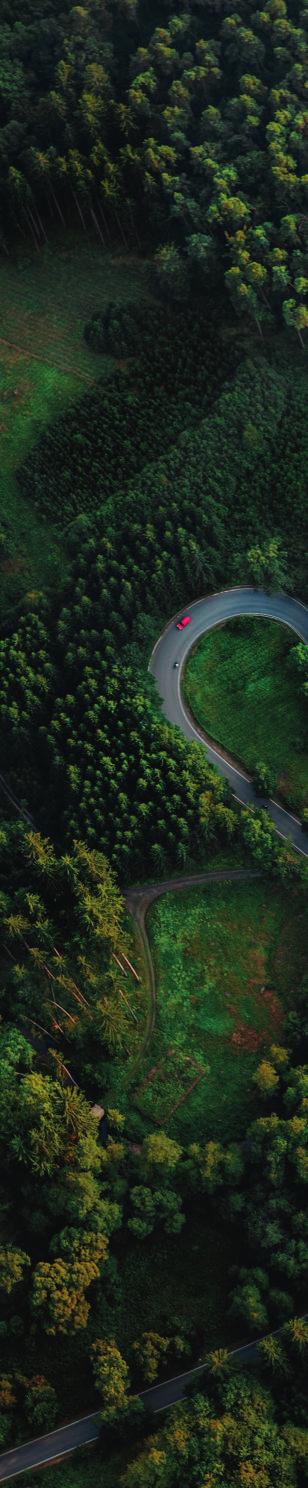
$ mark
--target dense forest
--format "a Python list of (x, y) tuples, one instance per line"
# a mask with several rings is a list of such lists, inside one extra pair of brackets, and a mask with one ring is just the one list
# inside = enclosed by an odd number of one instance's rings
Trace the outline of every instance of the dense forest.
[(129, 238), (140, 243), (139, 224), (145, 212), (148, 234), (162, 240), (159, 265), (162, 277), (180, 295), (187, 293), (192, 279), (225, 281), (238, 311), (249, 312), (259, 327), (276, 308), (300, 337), (307, 326), (305, 251), (307, 247), (305, 93), (306, 8), (281, 0), (268, 0), (264, 8), (207, 1), (205, 7), (192, 0), (175, 15), (168, 0), (155, 11), (152, 5), (108, 0), (101, 9), (94, 0), (81, 7), (43, 3), (39, 13), (29, 0), (20, 22), (18, 7), (4, 4), (1, 49), (1, 194), (10, 233), (30, 231), (37, 242), (44, 238), (49, 220), (64, 219), (71, 204), (82, 222), (93, 221), (103, 244), (115, 224), (125, 247)]
[[(306, 552), (302, 539), (306, 519), (307, 437), (303, 410), (306, 387), (300, 372), (294, 389), (293, 374), (260, 356), (243, 359), (230, 384), (231, 361), (223, 347), (218, 366), (226, 386), (219, 392), (214, 350), (219, 335), (213, 324), (201, 325), (203, 366), (195, 360), (196, 326), (176, 314), (169, 324), (170, 350), (166, 357), (166, 339), (159, 314), (152, 317), (152, 335), (156, 347), (148, 372), (151, 317), (146, 343), (129, 371), (134, 387), (132, 404), (125, 377), (104, 382), (45, 433), (19, 472), (22, 491), (55, 516), (66, 534), (71, 556), (71, 578), (63, 605), (47, 630), (43, 612), (21, 618), (20, 627), (1, 645), (0, 660), (5, 749), (18, 781), (25, 778), (24, 743), (33, 754), (32, 797), (34, 780), (41, 798), (46, 766), (51, 774), (57, 822), (61, 819), (71, 841), (76, 834), (107, 853), (123, 878), (140, 871), (146, 862), (156, 869), (172, 862), (184, 865), (217, 835), (229, 838), (238, 829), (225, 784), (214, 776), (197, 744), (189, 749), (160, 719), (147, 674), (148, 656), (162, 619), (186, 599), (248, 577), (256, 582), (266, 573), (269, 584), (296, 584), (304, 594)], [(149, 410), (165, 453), (143, 466)], [(178, 419), (188, 420), (187, 403), (196, 365), (196, 416), (199, 385), (199, 422), (180, 435)], [(168, 402), (170, 420), (161, 424), (160, 368), (164, 362), (167, 392), (169, 375), (174, 394)], [(124, 337), (131, 337), (126, 317), (117, 317)], [(216, 402), (204, 416), (208, 385)], [(49, 831), (50, 805), (42, 820)], [(37, 729), (33, 739), (32, 722), (35, 708)], [(277, 840), (273, 839), (274, 858), (278, 852)]]
[[(15, 501), (64, 557), (51, 582), (27, 589), (7, 544), (5, 517), (0, 530), (0, 569), (11, 581), (0, 633), (0, 926), (1, 960), (0, 1021), (0, 1443), (6, 1448), (89, 1409), (101, 1411), (101, 1437), (94, 1466), (84, 1462), (84, 1482), (150, 1488), (302, 1488), (307, 1479), (307, 1417), (303, 1376), (307, 1361), (307, 976), (304, 966), (307, 902), (307, 863), (277, 831), (265, 807), (270, 777), (262, 760), (255, 773), (260, 806), (242, 808), (198, 741), (191, 743), (165, 720), (148, 666), (154, 644), (171, 617), (212, 591), (247, 584), (307, 601), (307, 180), (307, 11), (293, 0), (267, 0), (263, 10), (244, 0), (186, 0), (175, 15), (168, 0), (93, 0), (71, 7), (66, 0), (27, 0), (23, 10), (3, 0), (0, 48), (0, 149), (1, 255), (21, 280), (26, 259), (56, 253), (68, 233), (97, 245), (103, 261), (142, 267), (142, 294), (85, 301), (80, 340), (97, 358), (79, 396), (60, 399), (51, 421), (37, 421), (17, 451)], [(215, 953), (208, 939), (200, 1009), (197, 922), (182, 951), (190, 972), (187, 1020), (156, 1062), (152, 1034), (160, 1019), (155, 937), (136, 901), (148, 882), (189, 878), (203, 870), (227, 878), (233, 870), (264, 886), (259, 939), (245, 953), (238, 943), (227, 985), (223, 979), (221, 925), (216, 926), (218, 976), (226, 1004), (215, 1008)], [(214, 1123), (205, 1141), (191, 1106), (192, 1139), (184, 1137), (178, 1112), (199, 1082), (205, 1104), (214, 1035), (250, 1059), (248, 1111), (233, 1134)], [(207, 1371), (157, 1429), (137, 1392), (202, 1360)], [(303, 704), (308, 692), (308, 646), (293, 635), (287, 658)], [(208, 1036), (207, 1063), (192, 1059), (189, 1032), (196, 1006)], [(257, 1340), (249, 1370), (231, 1363), (230, 1349)], [(269, 1019), (261, 1035), (253, 1026), (254, 997), (263, 996)], [(239, 1032), (230, 1033), (230, 1012), (245, 986), (246, 1002)], [(166, 1117), (158, 1118), (150, 1094), (155, 1081), (165, 1092)], [(267, 898), (272, 939), (267, 959), (261, 939)], [(72, 1465), (62, 1487), (76, 1483)], [(281, 908), (274, 926), (273, 891)], [(13, 306), (11, 352), (16, 353)]]

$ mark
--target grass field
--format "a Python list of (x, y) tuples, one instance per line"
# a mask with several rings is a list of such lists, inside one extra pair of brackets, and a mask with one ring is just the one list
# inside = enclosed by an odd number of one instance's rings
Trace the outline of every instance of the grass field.
[[(216, 1137), (226, 1140), (239, 1138), (256, 1109), (251, 1076), (265, 1049), (283, 1037), (283, 1020), (289, 990), (303, 973), (305, 936), (308, 930), (308, 913), (304, 887), (285, 890), (264, 881), (248, 884), (211, 885), (205, 888), (164, 895), (150, 911), (147, 922), (155, 964), (157, 984), (156, 1026), (147, 1061), (133, 1098), (148, 1120), (163, 1123), (169, 1133), (184, 1141)], [(187, 1056), (205, 1072), (184, 1100), (183, 1072), (179, 1073), (179, 1061)], [(194, 1076), (191, 1064), (191, 1084)]]
[(0, 348), (0, 529), (4, 538), (1, 563), (1, 605), (3, 612), (27, 590), (54, 586), (65, 574), (65, 558), (52, 524), (52, 511), (48, 525), (38, 518), (30, 505), (21, 495), (15, 477), (17, 467), (38, 436), (42, 427), (112, 365), (111, 360), (91, 352), (83, 337), (84, 325), (94, 311), (104, 306), (110, 299), (123, 303), (146, 294), (144, 264), (132, 256), (104, 252), (99, 244), (68, 233), (60, 233), (38, 253), (22, 249), (9, 259), (2, 259), (0, 267), (1, 323)]
[(307, 706), (299, 693), (296, 677), (288, 667), (288, 652), (297, 639), (292, 632), (274, 622), (258, 619), (236, 619), (204, 636), (191, 654), (185, 669), (184, 694), (191, 712), (205, 731), (251, 771), (260, 760), (272, 768), (276, 781), (275, 792), (298, 811), (308, 804), (308, 721)]

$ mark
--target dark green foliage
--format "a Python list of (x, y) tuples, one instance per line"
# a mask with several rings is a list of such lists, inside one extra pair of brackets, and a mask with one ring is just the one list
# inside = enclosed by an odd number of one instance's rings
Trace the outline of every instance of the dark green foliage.
[[(213, 325), (198, 334), (196, 321), (185, 345), (171, 340), (169, 354), (158, 336), (156, 352), (150, 337), (147, 372), (141, 355), (138, 364), (139, 394), (131, 407), (126, 385), (119, 377), (87, 396), (44, 435), (19, 474), (23, 490), (63, 524), (71, 516), (102, 507), (103, 529), (110, 543), (121, 524), (121, 557), (132, 560), (148, 586), (149, 573), (162, 607), (165, 551), (168, 575), (166, 590), (172, 602), (181, 603), (185, 578), (190, 576), (190, 594), (231, 578), (247, 578), (247, 553), (262, 537), (283, 536), (292, 580), (296, 573), (297, 593), (305, 570), (308, 449), (306, 411), (307, 387), (306, 374), (300, 371), (295, 382), (293, 373), (260, 357), (244, 361), (232, 385), (217, 398), (213, 411), (202, 417), (206, 397), (214, 397), (221, 379), (231, 370), (230, 351), (224, 352)], [(155, 402), (156, 429), (148, 406), (149, 380)], [(149, 468), (142, 470), (162, 447), (167, 452)], [(195, 414), (199, 421), (198, 430), (183, 432)], [(173, 573), (180, 571), (181, 583), (174, 584)], [(105, 418), (109, 407), (109, 421), (106, 438)], [(156, 363), (162, 355), (161, 374)], [(218, 357), (220, 372), (213, 370)]]
[(266, 1267), (273, 1288), (286, 1288), (300, 1311), (307, 1272), (308, 1248), (308, 1228), (305, 1195), (307, 1164), (307, 1093), (308, 1073), (307, 1066), (290, 1069), (288, 1064), (280, 1070), (280, 1091), (270, 1100), (270, 1114), (259, 1117), (248, 1130), (245, 1147), (246, 1153), (246, 1166), (243, 1192), (231, 1199), (231, 1206), (244, 1223), (247, 1239), (261, 1267)]
[(256, 764), (253, 777), (254, 786), (258, 796), (265, 798), (273, 796), (276, 783), (276, 779), (272, 770), (262, 761), (258, 761)]
[(96, 513), (103, 506), (105, 522), (110, 523), (115, 498), (123, 510), (124, 494), (132, 478), (178, 439), (184, 429), (198, 422), (214, 399), (220, 386), (237, 363), (240, 350), (233, 341), (232, 350), (223, 342), (215, 322), (203, 308), (169, 311), (147, 307), (129, 314), (127, 323), (126, 311), (118, 311), (117, 319), (111, 305), (105, 317), (94, 321), (90, 338), (96, 349), (108, 350), (120, 358), (133, 355), (135, 359), (116, 371), (108, 381), (102, 380), (43, 434), (36, 447), (26, 459), (19, 476), (23, 492), (42, 511), (62, 528), (82, 512)]
[[(64, 827), (69, 840), (76, 835), (78, 823), (86, 840), (105, 849), (123, 881), (147, 867), (152, 873), (172, 862), (183, 864), (201, 848), (204, 841), (213, 839), (216, 830), (215, 809), (229, 799), (228, 787), (215, 776), (200, 747), (193, 745), (188, 751), (183, 741), (155, 717), (149, 698), (137, 691), (133, 673), (115, 666), (110, 680), (99, 662), (95, 665), (86, 655), (68, 680), (69, 693), (56, 702), (54, 715), (46, 741), (54, 765), (53, 780), (64, 815)], [(207, 829), (202, 824), (202, 794), (209, 790), (212, 810), (208, 812)], [(224, 824), (217, 813), (217, 829), (224, 831)], [(115, 710), (117, 714), (117, 739), (114, 735)]]
[(284, 322), (301, 338), (307, 325), (305, 252), (307, 241), (305, 206), (305, 13), (294, 14), (291, 3), (253, 11), (241, 0), (237, 11), (209, 0), (205, 11), (190, 0), (180, 15), (163, 6), (162, 16), (143, 6), (109, 0), (99, 9), (94, 0), (84, 7), (54, 6), (47, 0), (40, 16), (30, 0), (20, 33), (18, 3), (4, 7), (1, 49), (1, 144), (0, 197), (8, 230), (30, 233), (35, 244), (43, 241), (51, 223), (77, 217), (85, 229), (90, 225), (104, 246), (116, 232), (125, 249), (129, 242), (140, 248), (140, 231), (160, 243), (156, 275), (163, 293), (176, 300), (186, 295), (191, 282), (226, 285), (237, 312), (253, 318), (260, 332), (271, 312), (282, 311)]
[(50, 658), (50, 638), (44, 622), (33, 610), (22, 616), (18, 629), (5, 639), (0, 641), (0, 703), (4, 742), (7, 746), (9, 755), (12, 745), (24, 747), (38, 721), (46, 710), (49, 696), (51, 692), (54, 673)]
[[(126, 452), (120, 415), (112, 424), (111, 453), (102, 450), (103, 424), (91, 421), (94, 397), (98, 411), (100, 394), (91, 394), (46, 436), (22, 476), (37, 487), (45, 503), (65, 503), (64, 511), (96, 505), (95, 535), (81, 516), (72, 529), (73, 575), (56, 635), (57, 687), (39, 737), (48, 769), (52, 761), (55, 818), (70, 839), (78, 834), (106, 851), (124, 879), (151, 863), (152, 872), (171, 862), (183, 864), (225, 826), (220, 807), (229, 800), (227, 791), (212, 774), (199, 747), (188, 748), (153, 712), (154, 699), (143, 671), (163, 616), (205, 591), (247, 577), (247, 545), (252, 546), (260, 531), (279, 531), (283, 516), (290, 567), (298, 571), (305, 517), (305, 446), (297, 453), (297, 479), (289, 502), (289, 460), (293, 471), (294, 441), (303, 410), (306, 387), (304, 375), (294, 394), (291, 374), (267, 365), (262, 357), (243, 363), (231, 388), (222, 392), (213, 409), (194, 432), (182, 433), (164, 456), (127, 482), (124, 498), (117, 462), (118, 446), (124, 466)], [(184, 395), (195, 349), (198, 343), (200, 387), (204, 385), (201, 357), (202, 341), (194, 323), (186, 363), (178, 362), (178, 385), (175, 376), (175, 341), (171, 340), (169, 373)], [(199, 798), (210, 787), (213, 807), (204, 820)], [(247, 822), (247, 832), (254, 852), (256, 829)], [(153, 347), (154, 391), (156, 397), (158, 371)], [(273, 845), (269, 830), (267, 862), (272, 863)], [(69, 464), (63, 468), (63, 435)], [(164, 419), (164, 443), (172, 433)], [(79, 477), (76, 468), (76, 444), (80, 450)], [(81, 433), (83, 417), (87, 428), (86, 439)], [(157, 337), (157, 358), (163, 343)], [(142, 356), (137, 365), (141, 380)], [(184, 401), (178, 407), (184, 417)], [(144, 460), (141, 446), (137, 459)], [(269, 462), (272, 478), (268, 488)]]
[[(294, 873), (292, 855), (283, 857), (267, 815), (231, 810), (228, 789), (211, 770), (199, 746), (188, 747), (162, 720), (146, 670), (153, 640), (174, 609), (214, 587), (262, 576), (268, 584), (290, 582), (302, 593), (307, 448), (305, 371), (273, 351), (247, 360), (231, 385), (240, 355), (233, 328), (222, 315), (224, 279), (236, 311), (245, 310), (261, 332), (277, 309), (300, 340), (307, 321), (304, 272), (303, 31), (282, 0), (273, 0), (263, 12), (220, 13), (215, 0), (173, 16), (114, 0), (82, 6), (27, 0), (24, 18), (4, 0), (0, 72), (1, 120), (0, 195), (11, 236), (18, 230), (38, 245), (58, 220), (75, 213), (106, 245), (115, 238), (138, 248), (140, 220), (157, 248), (152, 283), (164, 304), (120, 314), (114, 304), (86, 328), (90, 345), (118, 360), (108, 384), (103, 380), (49, 430), (19, 475), (27, 499), (69, 536), (72, 566), (63, 604), (55, 593), (52, 612), (23, 616), (0, 650), (0, 686), (6, 759), (24, 782), (26, 749), (41, 826), (54, 824), (57, 848), (37, 832), (8, 826), (1, 831), (0, 902), (2, 964), (0, 1140), (3, 1181), (0, 1198), (4, 1235), (1, 1247), (2, 1331), (8, 1374), (3, 1385), (0, 1426), (5, 1443), (18, 1383), (17, 1403), (32, 1430), (53, 1424), (56, 1380), (63, 1410), (73, 1389), (72, 1412), (91, 1402), (90, 1358), (98, 1343), (102, 1362), (113, 1348), (131, 1363), (136, 1335), (170, 1334), (192, 1314), (196, 1351), (225, 1340), (226, 1253), (236, 1264), (234, 1310), (250, 1329), (278, 1323), (300, 1308), (307, 1255), (303, 1192), (305, 1173), (305, 1070), (288, 1065), (288, 1053), (278, 1046), (260, 1066), (252, 1097), (261, 1113), (242, 1141), (194, 1143), (185, 1151), (165, 1131), (123, 1130), (123, 1112), (110, 1111), (106, 1145), (100, 1145), (90, 1101), (104, 1099), (111, 1085), (129, 1109), (132, 1066), (144, 1051), (130, 980), (118, 960), (125, 941), (121, 903), (102, 848), (123, 880), (186, 864), (240, 833), (262, 869)], [(220, 1383), (215, 1394), (181, 1410), (158, 1440), (159, 1460), (130, 1463), (125, 1485), (228, 1480), (229, 1487), (295, 1488), (301, 1395), (297, 1395), (295, 1437), (278, 1428), (269, 1395), (246, 1381)], [(305, 987), (289, 1015), (293, 1048), (302, 1051)], [(32, 1356), (26, 1380), (17, 1375), (22, 1339)], [(204, 287), (216, 296), (215, 315), (204, 310)], [(304, 1349), (298, 1320), (288, 1347)], [(299, 657), (299, 684), (307, 686)], [(135, 1296), (142, 1310), (137, 1328)]]
[(162, 330), (162, 317), (149, 309), (134, 303), (121, 307), (111, 301), (107, 308), (104, 312), (94, 314), (84, 330), (85, 338), (94, 351), (112, 355), (116, 357), (136, 356), (147, 340), (149, 331)]

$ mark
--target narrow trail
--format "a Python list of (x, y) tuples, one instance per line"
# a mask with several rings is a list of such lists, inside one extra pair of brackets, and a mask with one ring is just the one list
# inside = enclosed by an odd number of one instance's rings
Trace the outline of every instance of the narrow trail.
[(53, 356), (50, 361), (48, 355), (44, 355), (18, 343), (15, 343), (7, 338), (0, 337), (0, 345), (6, 346), (10, 350), (16, 352), (23, 357), (27, 357), (30, 362), (35, 361), (43, 365), (49, 366), (52, 370), (56, 369), (60, 372), (74, 376), (81, 382), (86, 381), (90, 385), (95, 382), (95, 376), (87, 371), (80, 370), (73, 364), (55, 360)]

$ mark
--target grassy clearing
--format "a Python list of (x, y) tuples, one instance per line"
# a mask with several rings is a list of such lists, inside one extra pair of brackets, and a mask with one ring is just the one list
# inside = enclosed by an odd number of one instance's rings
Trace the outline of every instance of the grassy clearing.
[(91, 382), (102, 370), (102, 363), (110, 361), (91, 351), (83, 337), (84, 325), (94, 312), (105, 306), (113, 298), (119, 305), (134, 299), (139, 300), (147, 292), (145, 287), (146, 267), (139, 258), (120, 252), (105, 252), (96, 240), (92, 242), (74, 233), (64, 232), (55, 235), (38, 254), (28, 248), (26, 254), (23, 249), (1, 262), (0, 276), (1, 290), (1, 336), (0, 345), (9, 344), (19, 348), (40, 362), (71, 374), (76, 382)]
[(43, 422), (56, 414), (74, 391), (73, 378), (34, 361), (9, 347), (4, 350), (0, 342), (0, 437), (1, 459), (0, 490), (0, 529), (3, 536), (3, 546), (1, 552), (1, 610), (5, 614), (8, 606), (14, 605), (27, 590), (53, 588), (65, 578), (66, 567), (64, 554), (52, 526), (52, 515), (50, 526), (40, 520), (22, 495), (15, 479), (15, 471), (20, 459), (35, 439)]
[(0, 529), (5, 537), (1, 563), (1, 605), (3, 613), (28, 590), (56, 586), (66, 575), (65, 557), (54, 530), (52, 511), (48, 523), (37, 517), (30, 503), (23, 499), (15, 479), (16, 469), (46, 423), (58, 415), (67, 404), (113, 365), (111, 358), (103, 358), (92, 352), (83, 339), (84, 325), (96, 309), (102, 308), (112, 299), (121, 304), (146, 294), (146, 268), (138, 259), (118, 253), (105, 253), (98, 244), (68, 233), (60, 233), (39, 253), (22, 250), (0, 263), (1, 321), (0, 352), (0, 437), (1, 459), (0, 488)]
[[(194, 1139), (216, 1137), (226, 1140), (240, 1137), (255, 1108), (251, 1077), (264, 1049), (281, 1039), (288, 990), (303, 972), (305, 935), (303, 929), (308, 917), (304, 888), (283, 889), (262, 881), (249, 884), (217, 885), (164, 896), (149, 912), (148, 926), (154, 957), (158, 989), (156, 1024), (151, 1049), (133, 1099), (151, 1121), (161, 1121), (170, 1133), (186, 1143)], [(183, 1080), (179, 1075), (179, 1056), (188, 1056), (204, 1069), (204, 1076), (181, 1103)], [(153, 1076), (144, 1085), (141, 1079), (151, 1071)], [(167, 1071), (165, 1090), (162, 1076)]]
[(260, 759), (271, 767), (278, 783), (275, 789), (283, 800), (300, 811), (308, 802), (308, 726), (307, 709), (298, 689), (297, 680), (288, 667), (288, 653), (297, 642), (294, 633), (274, 622), (258, 619), (234, 619), (203, 637), (191, 654), (185, 669), (184, 692), (187, 704), (200, 725), (219, 743), (251, 771)]

